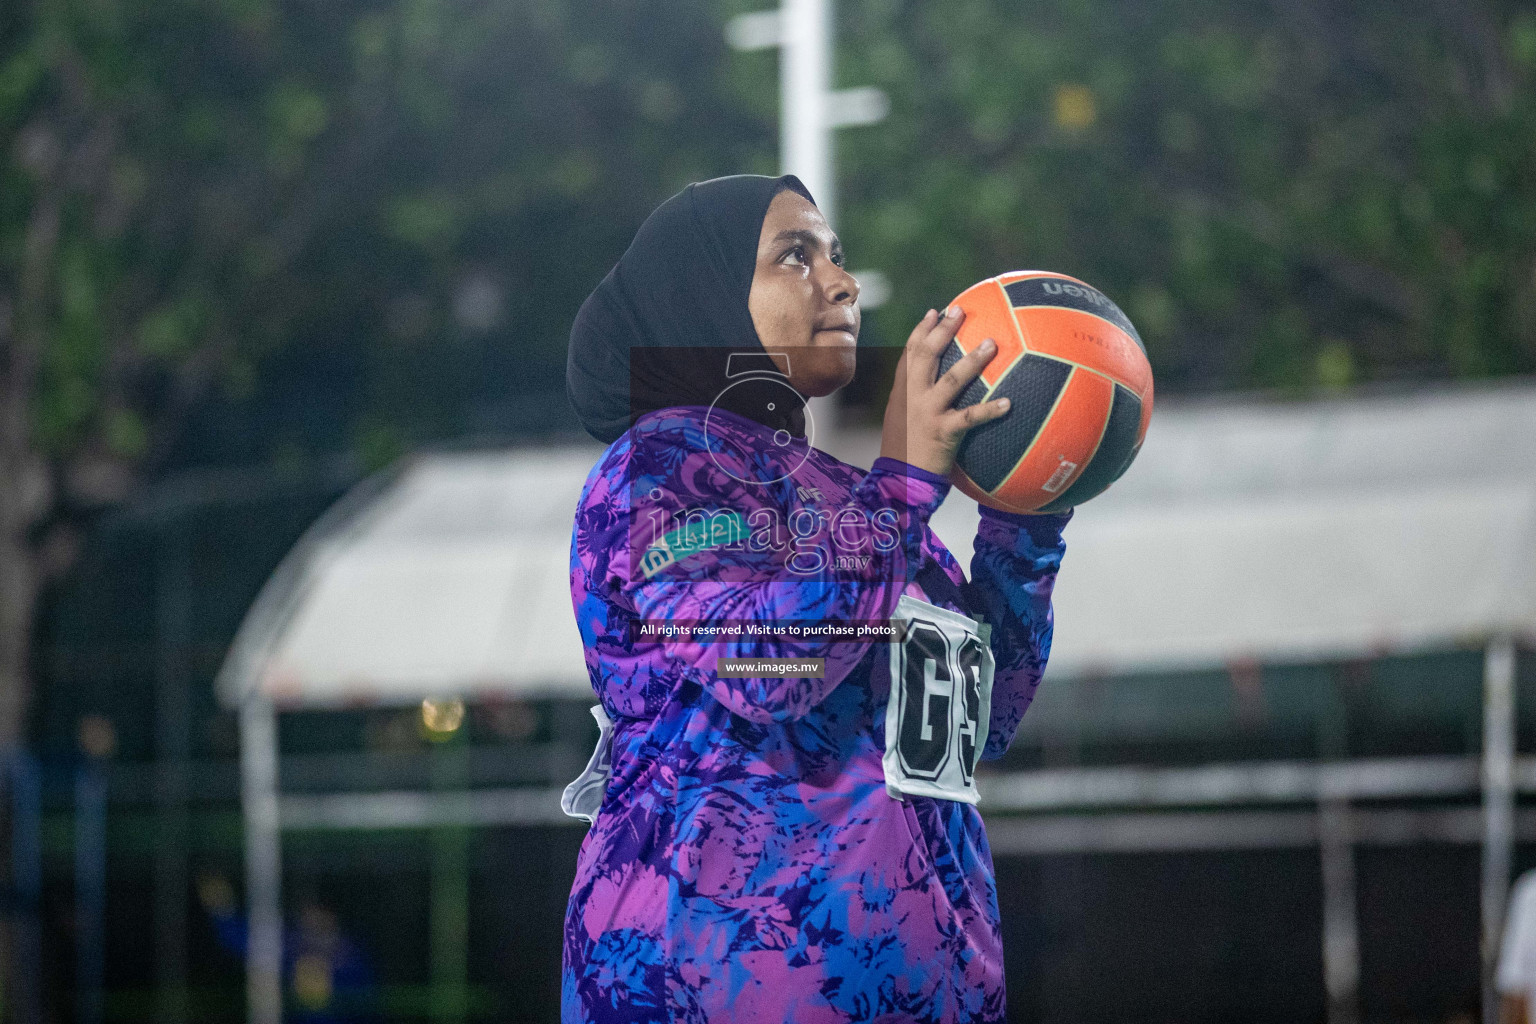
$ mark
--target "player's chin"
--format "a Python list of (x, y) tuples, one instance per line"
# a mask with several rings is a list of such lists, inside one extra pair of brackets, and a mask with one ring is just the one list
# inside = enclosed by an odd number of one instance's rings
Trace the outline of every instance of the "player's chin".
[(856, 366), (855, 348), (849, 346), (845, 349), (816, 349), (813, 358), (805, 359), (807, 365), (796, 388), (807, 397), (825, 397), (847, 385), (854, 377)]

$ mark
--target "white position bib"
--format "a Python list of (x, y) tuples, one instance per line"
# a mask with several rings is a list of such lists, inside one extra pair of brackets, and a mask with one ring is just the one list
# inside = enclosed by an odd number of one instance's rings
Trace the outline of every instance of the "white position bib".
[(980, 799), (973, 775), (987, 738), (995, 661), (990, 646), (991, 625), (929, 603), (908, 594), (901, 595), (893, 617), (907, 621), (905, 640), (889, 642), (891, 689), (886, 711), (883, 768), (888, 794), (901, 801), (906, 794), (975, 803)]

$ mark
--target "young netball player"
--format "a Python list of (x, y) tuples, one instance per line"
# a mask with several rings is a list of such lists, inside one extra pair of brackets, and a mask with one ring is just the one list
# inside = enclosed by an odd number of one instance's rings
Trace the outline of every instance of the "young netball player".
[[(975, 764), (1006, 751), (1042, 677), (1052, 638), (1051, 596), (1070, 515), (1016, 515), (983, 507), (969, 579), (928, 525), (947, 492), (956, 448), (968, 428), (1007, 415), (1004, 403), (950, 407), (995, 350), (983, 349), (938, 374), (939, 355), (961, 321), (931, 310), (908, 338), (885, 414), (880, 457), (867, 472), (816, 449), (803, 398), (831, 394), (852, 377), (859, 324), (858, 284), (845, 268), (840, 244), (796, 177), (733, 176), (691, 185), (657, 209), (581, 309), (571, 335), (567, 394), (589, 432), (609, 446), (586, 482), (575, 519), (571, 566), (572, 597), (605, 733), (588, 773), (571, 789), (573, 811), (592, 820), (579, 857), (564, 930), (564, 1022), (999, 1022), (1005, 1019), (1003, 957), (993, 865), (976, 799)], [(900, 623), (901, 635), (848, 639), (849, 623)], [(776, 674), (750, 662), (771, 657), (807, 662)]]

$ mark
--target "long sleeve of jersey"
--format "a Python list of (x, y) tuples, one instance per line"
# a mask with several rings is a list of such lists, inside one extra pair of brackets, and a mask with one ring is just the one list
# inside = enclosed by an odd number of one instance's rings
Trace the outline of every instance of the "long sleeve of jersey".
[(965, 589), (971, 613), (992, 624), (992, 648), (995, 660), (990, 723), (981, 759), (997, 759), (1006, 752), (1038, 688), (1050, 653), (1054, 623), (1052, 593), (1065, 550), (1062, 530), (1074, 513), (1031, 515), (1013, 514), (982, 506), (971, 568), (971, 580)]
[[(927, 522), (949, 490), (948, 481), (931, 481), (896, 459), (880, 458), (843, 504), (830, 508), (805, 504), (793, 478), (769, 479), (752, 450), (726, 437), (702, 438), (693, 420), (659, 418), (632, 440), (624, 487), (630, 497), (630, 541), (614, 554), (607, 575), (622, 580), (619, 595), (641, 623), (679, 622), (752, 624), (872, 622), (888, 618), (930, 543)], [(662, 639), (667, 664), (691, 672), (707, 691), (736, 715), (761, 723), (799, 719), (828, 696), (879, 639), (855, 641), (842, 637), (741, 634), (694, 641)], [(725, 678), (716, 671), (721, 658), (825, 659), (822, 677)], [(721, 523), (723, 543), (691, 548), (690, 529), (707, 539), (712, 525)], [(657, 536), (674, 538), (670, 548), (691, 551), (678, 557), (655, 552)], [(659, 558), (664, 565), (649, 576), (644, 570)], [(742, 524), (746, 535), (732, 534), (731, 522)]]

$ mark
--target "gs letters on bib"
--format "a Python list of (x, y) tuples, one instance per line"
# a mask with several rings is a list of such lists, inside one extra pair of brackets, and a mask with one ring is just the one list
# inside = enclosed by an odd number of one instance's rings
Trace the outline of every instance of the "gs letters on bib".
[(995, 659), (990, 646), (991, 625), (932, 604), (905, 593), (899, 598), (893, 618), (904, 621), (903, 638), (889, 643), (891, 690), (886, 710), (883, 768), (888, 794), (900, 801), (910, 794), (977, 804), (980, 796), (973, 776), (988, 734)]

